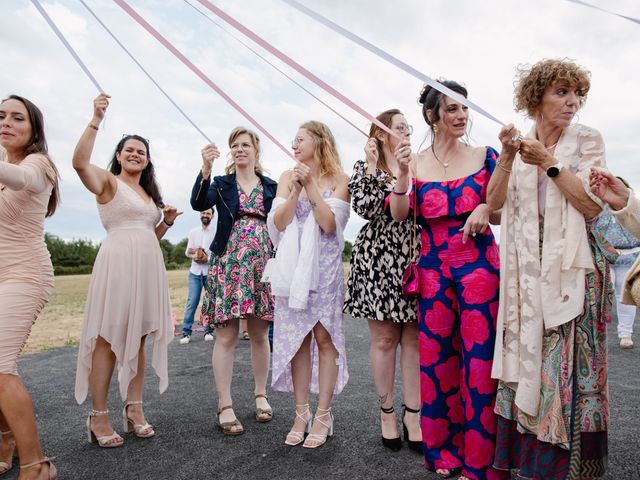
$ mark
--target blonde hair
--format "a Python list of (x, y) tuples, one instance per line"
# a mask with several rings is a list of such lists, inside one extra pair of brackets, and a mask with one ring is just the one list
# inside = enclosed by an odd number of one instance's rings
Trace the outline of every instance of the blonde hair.
[[(246, 133), (250, 138), (253, 146), (256, 152), (255, 157), (255, 166), (254, 170), (256, 174), (264, 175), (266, 171), (260, 161), (261, 150), (259, 137), (256, 132), (245, 127), (240, 126), (233, 129), (230, 134), (228, 140), (228, 146), (230, 147), (239, 136)], [(231, 158), (230, 160), (225, 168), (225, 173), (228, 174), (235, 173), (236, 169), (235, 164)]]
[(583, 106), (590, 88), (590, 72), (569, 59), (543, 59), (532, 66), (520, 65), (517, 70), (514, 97), (515, 111), (520, 112), (525, 111), (530, 118), (534, 118), (537, 108), (541, 105), (545, 90), (550, 86), (562, 82), (577, 88), (579, 97), (579, 107)]
[(328, 126), (321, 122), (317, 121), (309, 121), (304, 123), (298, 127), (307, 130), (312, 137), (314, 142), (314, 158), (318, 161), (320, 166), (319, 173), (320, 177), (327, 176), (336, 179), (339, 175), (344, 173), (339, 155), (337, 149), (335, 139)]

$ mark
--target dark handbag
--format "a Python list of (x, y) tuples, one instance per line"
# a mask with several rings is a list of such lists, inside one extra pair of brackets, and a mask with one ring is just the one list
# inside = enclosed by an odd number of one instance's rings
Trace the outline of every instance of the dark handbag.
[[(402, 295), (409, 300), (414, 300), (419, 297), (420, 289), (420, 282), (417, 261), (411, 261), (404, 271), (402, 278)], [(414, 185), (414, 195), (413, 218), (410, 242), (410, 255), (414, 256), (414, 250), (416, 242), (415, 236), (416, 234), (416, 218), (418, 205), (417, 204), (417, 189)]]

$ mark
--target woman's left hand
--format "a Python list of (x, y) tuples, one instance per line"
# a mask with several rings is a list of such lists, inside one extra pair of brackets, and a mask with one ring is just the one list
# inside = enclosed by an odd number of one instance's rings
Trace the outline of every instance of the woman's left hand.
[(589, 179), (591, 192), (607, 204), (614, 210), (620, 210), (627, 205), (629, 198), (629, 190), (622, 180), (616, 177), (607, 170), (600, 168), (592, 167), (590, 171), (590, 175)]
[(163, 214), (163, 220), (168, 224), (173, 224), (178, 216), (183, 214), (183, 212), (178, 210), (174, 207), (170, 205), (165, 205), (162, 210)]
[(465, 243), (470, 235), (474, 237), (478, 234), (484, 233), (488, 226), (491, 211), (486, 204), (479, 204), (472, 212), (467, 219), (464, 226), (461, 230), (463, 231), (462, 243)]
[(546, 169), (546, 168), (556, 164), (557, 162), (541, 142), (535, 139), (529, 138), (523, 138), (520, 143), (520, 153), (522, 161), (527, 164), (537, 166)]

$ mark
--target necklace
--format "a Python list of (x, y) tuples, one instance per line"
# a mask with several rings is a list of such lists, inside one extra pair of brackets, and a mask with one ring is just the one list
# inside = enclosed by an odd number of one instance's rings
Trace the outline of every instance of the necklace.
[(559, 141), (556, 141), (553, 145), (546, 147), (545, 148), (545, 149), (550, 150), (551, 150), (555, 147), (556, 147)]
[(440, 160), (435, 151), (434, 145), (432, 142), (431, 149), (434, 156), (434, 157), (439, 164), (444, 168), (444, 174), (446, 179), (447, 175), (447, 168), (449, 167), (449, 163), (448, 162), (444, 162)]

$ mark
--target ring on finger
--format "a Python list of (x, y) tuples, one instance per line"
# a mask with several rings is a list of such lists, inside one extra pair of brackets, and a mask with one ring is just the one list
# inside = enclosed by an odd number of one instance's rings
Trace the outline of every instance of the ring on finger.
[(476, 232), (471, 232), (472, 237), (474, 237), (478, 234)]
[(521, 134), (516, 134), (518, 135), (514, 135), (511, 139), (511, 141), (515, 143), (516, 142), (521, 141), (523, 138)]

